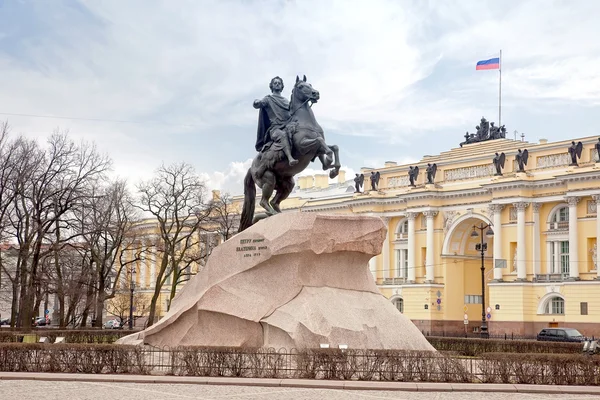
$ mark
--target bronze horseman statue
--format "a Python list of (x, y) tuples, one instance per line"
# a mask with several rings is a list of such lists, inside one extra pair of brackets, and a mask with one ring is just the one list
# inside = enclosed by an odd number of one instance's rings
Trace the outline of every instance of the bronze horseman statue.
[(319, 100), (321, 94), (309, 84), (304, 76), (302, 80), (297, 76), (289, 102), (281, 94), (284, 87), (283, 80), (279, 77), (272, 78), (269, 87), (272, 93), (261, 100), (255, 100), (253, 106), (260, 110), (255, 148), (258, 153), (255, 157), (244, 181), (244, 203), (240, 223), (240, 232), (251, 226), (254, 220), (256, 185), (263, 190), (260, 205), (265, 209), (267, 216), (281, 212), (279, 205), (294, 189), (294, 176), (305, 169), (317, 157), (321, 162), (323, 170), (331, 170), (329, 174), (330, 178), (338, 176), (340, 165), (337, 145), (326, 145), (323, 130), (316, 120), (311, 106)]

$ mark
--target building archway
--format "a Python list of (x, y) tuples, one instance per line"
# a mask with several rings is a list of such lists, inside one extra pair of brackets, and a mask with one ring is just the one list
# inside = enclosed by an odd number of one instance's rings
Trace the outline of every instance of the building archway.
[[(466, 313), (468, 321), (481, 321), (482, 311), (481, 258), (481, 252), (476, 249), (476, 245), (481, 243), (482, 237), (488, 248), (484, 252), (484, 281), (487, 282), (492, 279), (493, 263), (493, 238), (487, 238), (484, 233), (476, 228), (477, 236), (472, 236), (473, 227), (492, 223), (488, 217), (482, 214), (470, 213), (458, 218), (450, 227), (444, 238), (442, 249), (442, 258), (444, 267), (445, 285), (445, 295), (448, 299), (445, 314), (447, 320), (454, 321), (458, 326), (462, 325)], [(485, 288), (486, 305), (483, 305), (484, 309), (490, 304), (489, 297), (489, 291), (486, 283)]]
[[(450, 227), (444, 239), (442, 254), (445, 255), (464, 255), (467, 249), (467, 245), (471, 242), (476, 243), (480, 241), (480, 238), (474, 241), (469, 239), (474, 226), (482, 223), (491, 225), (489, 218), (481, 214), (465, 214), (457, 219)], [(491, 255), (491, 246), (488, 250)], [(485, 242), (489, 241), (486, 237)]]

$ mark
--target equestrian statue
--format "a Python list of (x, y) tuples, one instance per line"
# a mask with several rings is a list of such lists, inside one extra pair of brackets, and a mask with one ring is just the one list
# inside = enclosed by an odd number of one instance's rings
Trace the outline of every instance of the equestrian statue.
[(244, 180), (244, 203), (238, 232), (245, 230), (255, 222), (254, 214), (255, 210), (256, 186), (262, 189), (262, 195), (259, 203), (269, 216), (280, 213), (280, 203), (287, 198), (294, 188), (294, 176), (302, 171), (318, 157), (324, 170), (330, 170), (329, 177), (333, 178), (337, 176), (341, 167), (337, 145), (326, 145), (323, 130), (316, 120), (311, 106), (320, 99), (319, 92), (308, 83), (305, 76), (301, 80), (297, 75), (290, 102), (281, 95), (284, 85), (280, 77), (273, 78), (269, 86), (272, 93), (261, 100), (255, 100), (253, 106), (260, 111), (255, 149), (258, 153), (254, 158)]

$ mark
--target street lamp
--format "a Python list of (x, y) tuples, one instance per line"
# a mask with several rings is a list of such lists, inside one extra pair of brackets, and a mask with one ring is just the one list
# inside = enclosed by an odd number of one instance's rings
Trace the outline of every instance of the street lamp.
[[(487, 249), (487, 243), (484, 242), (483, 231), (486, 230), (485, 237), (492, 238), (494, 234), (490, 224), (481, 223), (479, 226), (473, 226), (473, 230), (470, 237), (481, 237), (481, 242), (476, 245), (476, 250), (480, 251), (481, 257), (481, 282), (482, 304), (482, 324), (480, 330), (480, 338), (489, 338), (489, 335), (486, 318), (485, 299), (485, 276), (484, 253)], [(477, 230), (481, 231), (481, 236), (477, 231)]]
[(130, 300), (129, 321), (129, 329), (132, 330), (133, 328), (133, 302), (134, 298), (135, 282), (135, 272), (136, 274), (135, 266), (132, 266), (131, 270), (130, 279)]

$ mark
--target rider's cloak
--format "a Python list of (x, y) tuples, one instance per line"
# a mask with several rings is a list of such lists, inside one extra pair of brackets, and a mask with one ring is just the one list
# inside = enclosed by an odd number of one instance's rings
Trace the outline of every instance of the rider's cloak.
[(290, 117), (289, 102), (282, 96), (266, 95), (262, 101), (263, 105), (259, 110), (257, 137), (255, 148), (258, 153), (262, 150), (264, 145), (271, 141), (271, 138), (269, 132), (274, 127), (282, 128), (284, 124), (288, 121)]

